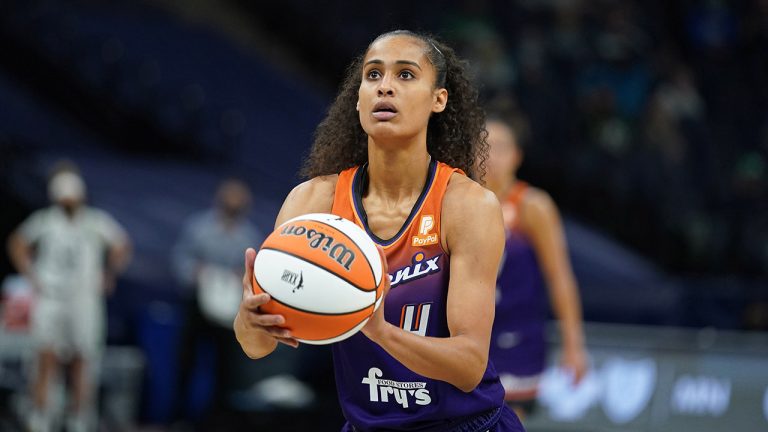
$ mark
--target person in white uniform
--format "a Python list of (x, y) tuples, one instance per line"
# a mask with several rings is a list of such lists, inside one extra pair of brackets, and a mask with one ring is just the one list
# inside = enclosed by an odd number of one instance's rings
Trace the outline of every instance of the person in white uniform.
[(34, 212), (12, 233), (8, 240), (9, 255), (16, 269), (29, 280), (35, 290), (36, 300), (31, 317), (31, 336), (37, 351), (37, 368), (32, 384), (34, 409), (29, 418), (30, 431), (47, 431), (51, 426), (48, 399), (48, 389), (60, 366), (66, 365), (71, 389), (67, 427), (70, 431), (88, 430), (91, 395), (95, 386), (91, 378), (106, 342), (105, 321), (106, 315), (105, 296), (113, 290), (115, 277), (126, 267), (130, 254), (130, 241), (124, 229), (107, 212), (85, 205), (86, 187), (76, 167), (70, 163), (62, 163), (55, 169), (49, 181), (48, 190), (52, 205)]

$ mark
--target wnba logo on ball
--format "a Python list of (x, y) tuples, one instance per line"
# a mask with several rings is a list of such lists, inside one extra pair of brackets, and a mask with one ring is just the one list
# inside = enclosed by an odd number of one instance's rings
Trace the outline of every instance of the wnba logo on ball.
[(306, 237), (308, 241), (308, 245), (314, 249), (319, 249), (326, 253), (348, 271), (350, 270), (352, 264), (356, 258), (355, 253), (342, 243), (336, 242), (334, 238), (314, 229), (308, 229), (303, 226), (298, 226), (290, 224), (284, 227), (280, 233), (281, 236), (291, 236)]
[(302, 289), (304, 285), (303, 278), (303, 272), (296, 273), (289, 270), (285, 269), (281, 278), (281, 280), (288, 283), (293, 286), (292, 292), (296, 292), (297, 289)]

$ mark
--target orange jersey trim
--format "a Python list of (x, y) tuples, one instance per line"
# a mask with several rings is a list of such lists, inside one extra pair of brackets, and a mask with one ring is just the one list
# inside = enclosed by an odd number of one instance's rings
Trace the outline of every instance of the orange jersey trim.
[(465, 174), (459, 169), (453, 168), (441, 162), (433, 161), (430, 165), (430, 169), (425, 187), (405, 222), (396, 235), (389, 239), (381, 239), (375, 236), (364, 222), (364, 210), (360, 201), (356, 201), (355, 194), (360, 191), (355, 190), (361, 187), (360, 182), (363, 173), (360, 172), (363, 167), (355, 167), (342, 171), (339, 175), (335, 192), (332, 213), (350, 220), (363, 228), (376, 243), (386, 250), (393, 248), (400, 248), (402, 243), (407, 242), (407, 248), (414, 248), (438, 245), (442, 248), (440, 235), (442, 199), (445, 193), (449, 179), (454, 172)]

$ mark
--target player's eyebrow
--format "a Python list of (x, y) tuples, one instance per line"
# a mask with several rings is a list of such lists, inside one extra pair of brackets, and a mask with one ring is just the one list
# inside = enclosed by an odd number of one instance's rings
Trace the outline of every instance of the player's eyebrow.
[[(398, 60), (394, 62), (397, 64), (406, 64), (414, 66), (420, 70), (422, 70), (421, 69), (420, 65), (416, 62), (408, 60)], [(364, 67), (370, 64), (384, 64), (384, 61), (383, 61), (379, 59), (372, 59), (365, 63)]]

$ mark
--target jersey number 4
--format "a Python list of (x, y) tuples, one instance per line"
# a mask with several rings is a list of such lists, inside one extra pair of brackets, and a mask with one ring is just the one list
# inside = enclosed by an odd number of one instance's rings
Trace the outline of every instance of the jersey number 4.
[(427, 335), (426, 334), (429, 316), (432, 303), (423, 303), (416, 305), (412, 304), (404, 305), (402, 309), (401, 316), (400, 327), (407, 331), (423, 336)]

